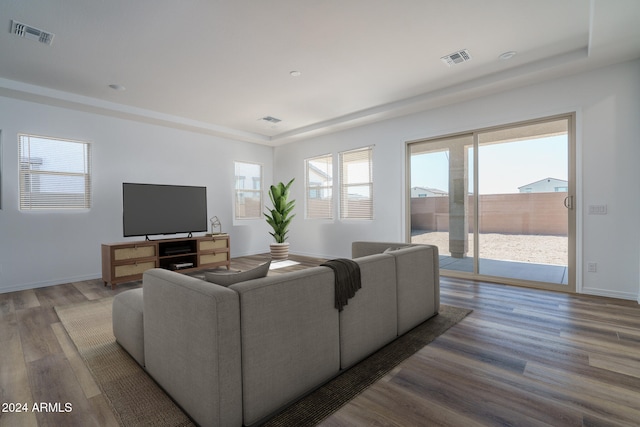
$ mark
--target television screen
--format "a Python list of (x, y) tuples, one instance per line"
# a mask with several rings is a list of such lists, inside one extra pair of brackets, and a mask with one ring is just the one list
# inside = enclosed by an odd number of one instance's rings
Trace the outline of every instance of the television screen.
[(123, 228), (125, 237), (198, 232), (207, 231), (207, 212), (206, 187), (166, 185), (123, 183)]

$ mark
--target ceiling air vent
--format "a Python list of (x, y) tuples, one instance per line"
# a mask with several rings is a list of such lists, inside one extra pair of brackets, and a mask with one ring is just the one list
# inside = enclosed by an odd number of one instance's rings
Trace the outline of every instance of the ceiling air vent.
[(12, 34), (28, 39), (40, 42), (50, 46), (54, 37), (54, 34), (38, 29), (16, 21), (12, 21), (11, 32)]
[(441, 58), (444, 63), (451, 67), (451, 66), (471, 60), (471, 57), (469, 53), (466, 49), (461, 50), (445, 56)]
[(281, 119), (276, 118), (271, 116), (265, 116), (267, 117), (263, 117), (261, 120), (269, 122), (275, 124), (281, 122)]

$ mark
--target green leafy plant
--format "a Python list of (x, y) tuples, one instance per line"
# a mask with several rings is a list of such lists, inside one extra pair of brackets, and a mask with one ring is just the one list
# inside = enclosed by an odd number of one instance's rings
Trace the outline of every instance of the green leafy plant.
[(270, 185), (269, 196), (273, 207), (270, 211), (265, 213), (267, 223), (273, 228), (273, 232), (269, 232), (274, 238), (277, 243), (284, 243), (287, 237), (288, 229), (292, 219), (295, 217), (295, 214), (291, 214), (295, 206), (295, 200), (288, 201), (290, 193), (290, 188), (295, 179), (295, 177), (285, 185), (281, 182), (275, 185)]

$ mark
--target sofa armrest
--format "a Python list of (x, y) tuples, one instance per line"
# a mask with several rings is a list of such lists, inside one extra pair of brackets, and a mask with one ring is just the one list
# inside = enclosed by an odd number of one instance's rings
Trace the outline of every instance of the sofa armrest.
[(242, 424), (242, 388), (239, 298), (237, 293), (227, 288), (168, 270), (152, 269), (143, 273), (144, 334), (145, 368), (161, 387), (200, 425), (237, 426)]

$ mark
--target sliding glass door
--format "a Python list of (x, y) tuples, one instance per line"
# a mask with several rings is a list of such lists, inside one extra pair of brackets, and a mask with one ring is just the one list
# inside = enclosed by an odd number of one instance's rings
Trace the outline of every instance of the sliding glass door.
[(441, 268), (460, 271), (474, 272), (473, 262), (474, 236), (470, 231), (474, 222), (473, 209), (473, 195), (470, 191), (473, 181), (473, 134), (467, 134), (421, 143), (409, 145), (410, 158), (411, 182), (410, 186), (411, 238), (411, 242), (437, 245), (441, 256)]
[(438, 245), (441, 257), (440, 264), (443, 274), (483, 277), (506, 283), (575, 290), (574, 270), (575, 266), (574, 243), (575, 213), (573, 209), (574, 179), (573, 116), (566, 116), (472, 132), (467, 134), (410, 143), (407, 150), (409, 162), (411, 242)]

